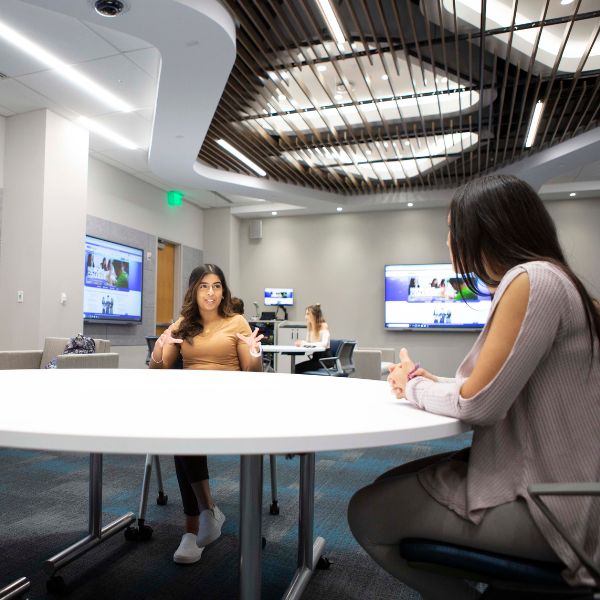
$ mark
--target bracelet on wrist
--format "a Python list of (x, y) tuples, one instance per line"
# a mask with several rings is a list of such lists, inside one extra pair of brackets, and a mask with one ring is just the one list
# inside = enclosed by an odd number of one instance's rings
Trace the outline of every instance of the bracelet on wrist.
[(251, 351), (253, 350), (251, 348), (249, 351), (251, 356), (255, 358), (262, 356), (262, 348), (259, 344), (259, 348), (258, 352)]
[(162, 359), (159, 361), (157, 361), (154, 357), (153, 352), (152, 350), (151, 356), (151, 360), (156, 364), (160, 364), (164, 361)]

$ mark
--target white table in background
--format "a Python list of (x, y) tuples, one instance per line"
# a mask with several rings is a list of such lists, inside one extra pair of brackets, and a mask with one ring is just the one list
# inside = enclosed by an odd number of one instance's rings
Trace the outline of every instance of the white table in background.
[(316, 352), (323, 352), (323, 347), (313, 347), (289, 345), (262, 345), (263, 352), (279, 353), (283, 354), (290, 355), (290, 371), (293, 375), (295, 371), (295, 356), (312, 354)]
[[(261, 596), (261, 526), (263, 454), (301, 454), (298, 569), (284, 596), (286, 600), (299, 598), (311, 575), (324, 546), (323, 538), (313, 539), (315, 452), (374, 447), (414, 442), (450, 436), (466, 431), (468, 427), (456, 420), (423, 412), (392, 396), (385, 382), (347, 378), (295, 376), (290, 374), (177, 370), (150, 370), (104, 369), (102, 375), (103, 385), (96, 385), (97, 370), (0, 370), (0, 389), (14, 393), (14, 401), (4, 403), (0, 423), (0, 446), (56, 451), (95, 453), (209, 455), (240, 455), (240, 600), (259, 600)], [(70, 393), (73, 389), (86, 390), (84, 395)], [(92, 494), (101, 495), (101, 490), (90, 490)]]

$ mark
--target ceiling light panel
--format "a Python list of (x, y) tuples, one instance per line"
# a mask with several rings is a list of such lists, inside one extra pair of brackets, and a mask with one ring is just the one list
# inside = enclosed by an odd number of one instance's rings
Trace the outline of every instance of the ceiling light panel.
[[(418, 174), (421, 166), (426, 166), (427, 170), (446, 161), (446, 156), (456, 156), (475, 147), (478, 141), (478, 135), (472, 131), (438, 136), (427, 136), (408, 140), (408, 145), (401, 140), (394, 140), (390, 142), (376, 142), (378, 152), (369, 154), (368, 144), (349, 144), (338, 147), (324, 147), (282, 153), (283, 158), (299, 160), (310, 167), (314, 166), (327, 168), (334, 167), (343, 167), (353, 174), (370, 178), (377, 176), (385, 167), (385, 161), (390, 168), (394, 162), (400, 161), (407, 174), (400, 177), (401, 168), (393, 168), (397, 178), (409, 178)], [(433, 160), (422, 162), (420, 158), (431, 158)], [(390, 173), (382, 179), (391, 179)], [(369, 163), (375, 170), (374, 174), (369, 167)], [(375, 166), (381, 163), (382, 169)]]
[[(575, 72), (593, 34), (596, 26), (597, 19), (588, 19), (574, 22), (558, 68), (561, 72)], [(552, 69), (565, 32), (570, 27), (569, 23), (543, 26), (535, 58), (537, 69), (545, 72)], [(444, 22), (451, 30), (454, 20), (454, 5), (460, 31), (472, 30), (473, 26), (479, 28), (481, 17), (480, 4), (471, 0), (443, 0)], [(513, 0), (486, 0), (486, 28), (490, 29), (511, 26), (513, 19)], [(521, 58), (529, 59), (533, 52), (536, 38), (539, 32), (539, 26), (514, 31), (511, 50), (513, 62)], [(516, 25), (539, 21), (545, 2), (519, 2), (515, 21)], [(551, 19), (572, 16), (577, 4), (564, 5), (556, 0), (549, 2), (546, 18)], [(588, 59), (583, 68), (583, 72), (600, 68), (600, 39), (596, 39)], [(597, 0), (582, 0), (577, 13), (595, 12), (599, 7)], [(501, 42), (507, 49), (510, 35), (506, 33), (492, 36), (488, 40), (488, 46), (494, 41)], [(432, 14), (431, 9), (437, 6), (438, 0), (425, 0), (428, 14), (435, 20), (437, 16), (437, 8)]]
[[(336, 64), (338, 73), (332, 68), (324, 74), (307, 67), (293, 67), (288, 70), (269, 73), (269, 80), (264, 81), (269, 90), (275, 81), (286, 81), (285, 85), (273, 90), (273, 97), (278, 98), (284, 88), (287, 97), (283, 100), (267, 102), (271, 107), (263, 108), (264, 97), (257, 98), (244, 113), (245, 119), (255, 119), (265, 129), (278, 132), (291, 133), (295, 130), (305, 132), (311, 129), (323, 130), (334, 127), (338, 130), (367, 123), (405, 121), (440, 115), (450, 116), (476, 110), (480, 99), (479, 90), (467, 89), (468, 82), (451, 77), (443, 82), (434, 76), (431, 68), (421, 68), (416, 61), (411, 60), (410, 67), (404, 59), (398, 58), (400, 75), (397, 74), (390, 54), (383, 57), (374, 56), (372, 67), (367, 56), (338, 60)], [(495, 93), (485, 89), (487, 103), (495, 97)], [(386, 80), (381, 79), (381, 74), (388, 72), (390, 77)], [(369, 84), (362, 73), (369, 73)], [(293, 98), (297, 101), (292, 105), (287, 98)], [(285, 72), (289, 75), (286, 79), (281, 78)]]

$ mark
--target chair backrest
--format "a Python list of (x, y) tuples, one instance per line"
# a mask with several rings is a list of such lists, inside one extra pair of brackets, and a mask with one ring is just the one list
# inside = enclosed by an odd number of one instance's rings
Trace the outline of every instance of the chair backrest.
[(331, 339), (330, 342), (330, 350), (331, 356), (336, 357), (338, 357), (341, 346), (344, 341), (345, 340), (339, 339)]
[(353, 360), (353, 356), (357, 343), (355, 340), (344, 340), (341, 345), (338, 355), (338, 367), (344, 374), (344, 376), (348, 376), (355, 371), (355, 366)]

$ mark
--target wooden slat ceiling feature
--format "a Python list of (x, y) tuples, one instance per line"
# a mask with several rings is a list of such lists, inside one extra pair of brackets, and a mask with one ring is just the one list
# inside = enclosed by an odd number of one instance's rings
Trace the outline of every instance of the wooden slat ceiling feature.
[[(219, 169), (255, 175), (253, 171), (221, 149), (216, 140), (226, 140), (266, 171), (269, 179), (346, 195), (453, 186), (559, 142), (600, 124), (600, 12), (597, 0), (576, 0), (565, 6), (554, 0), (331, 0), (346, 40), (337, 44), (316, 0), (223, 0), (237, 19), (237, 58), (198, 159)], [(543, 101), (543, 113), (533, 147), (525, 148), (525, 140), (537, 101)]]

